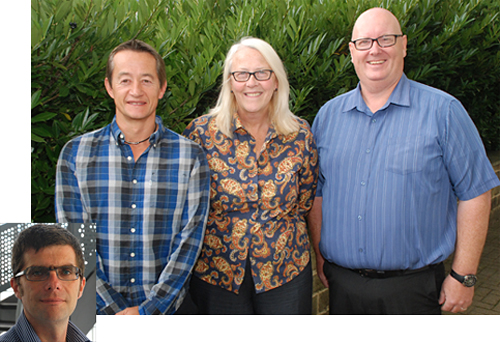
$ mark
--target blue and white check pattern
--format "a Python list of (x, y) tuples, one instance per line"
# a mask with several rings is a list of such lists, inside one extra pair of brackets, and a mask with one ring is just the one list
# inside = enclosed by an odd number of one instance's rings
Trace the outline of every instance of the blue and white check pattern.
[(139, 306), (140, 314), (173, 314), (182, 302), (193, 266), (199, 254), (208, 213), (210, 171), (203, 150), (195, 143), (165, 128), (160, 118), (156, 117), (158, 129), (150, 138), (150, 146), (136, 162), (130, 147), (124, 143), (123, 136), (115, 120), (108, 126), (74, 139), (65, 145), (59, 157), (56, 180), (56, 214), (58, 222), (96, 222), (97, 232), (97, 314), (114, 314), (128, 307)]
[(479, 135), (472, 121), (459, 101), (444, 92), (410, 80), (404, 75), (384, 106), (373, 115), (360, 94), (360, 86), (353, 90), (330, 101), (321, 108), (312, 126), (319, 154), (320, 174), (316, 196), (323, 197), (322, 224), (320, 250), (325, 258), (341, 266), (355, 269), (364, 268), (383, 270), (415, 269), (445, 260), (454, 249), (456, 239), (457, 201), (473, 199), (500, 184), (486, 155)]
[[(16, 323), (9, 331), (4, 334), (0, 336), (0, 342), (42, 342), (38, 336), (24, 314), (24, 312), (22, 312), (18, 319)], [(90, 340), (69, 320), (68, 325), (66, 341), (71, 342), (90, 342)]]

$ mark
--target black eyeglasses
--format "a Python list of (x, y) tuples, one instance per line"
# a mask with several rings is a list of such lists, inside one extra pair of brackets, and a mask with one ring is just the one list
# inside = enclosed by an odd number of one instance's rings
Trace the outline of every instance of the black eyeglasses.
[(362, 51), (371, 49), (374, 41), (377, 41), (378, 45), (382, 48), (390, 47), (396, 44), (397, 38), (403, 36), (402, 34), (393, 34), (389, 35), (385, 35), (375, 38), (361, 38), (351, 41), (354, 45), (357, 50)]
[(238, 71), (232, 72), (231, 74), (237, 82), (245, 82), (249, 80), (252, 75), (253, 75), (256, 80), (261, 81), (265, 81), (270, 79), (272, 75), (273, 71), (274, 70), (266, 69), (262, 69), (264, 70), (254, 71), (256, 72)]
[(67, 281), (73, 281), (78, 279), (80, 275), (80, 268), (70, 265), (66, 266), (55, 267), (33, 266), (29, 267), (15, 275), (14, 278), (20, 277), (24, 275), (28, 281), (44, 281), (48, 279), (50, 275), (50, 271), (55, 271), (57, 276), (60, 280)]

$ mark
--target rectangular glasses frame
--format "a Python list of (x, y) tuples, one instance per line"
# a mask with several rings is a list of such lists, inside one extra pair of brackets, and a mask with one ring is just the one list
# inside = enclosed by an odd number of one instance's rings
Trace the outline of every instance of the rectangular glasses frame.
[[(273, 70), (269, 69), (264, 69), (253, 72), (243, 71), (236, 71), (231, 73), (236, 82), (247, 82), (250, 78), (253, 75), (256, 80), (259, 81), (265, 81), (270, 79), (273, 73)], [(269, 76), (264, 78), (257, 77), (257, 73), (261, 73), (262, 72), (269, 72)], [(243, 75), (247, 75), (246, 79), (241, 79), (243, 78), (237, 79), (237, 78), (235, 74)]]
[[(54, 267), (34, 266), (28, 267), (24, 270), (20, 272), (19, 272), (13, 277), (16, 278), (20, 277), (24, 275), (25, 275), (27, 280), (30, 281), (44, 281), (48, 279), (50, 275), (50, 271), (54, 270), (55, 271), (58, 278), (63, 281), (72, 281), (77, 280), (81, 276), (81, 272), (79, 268), (75, 266), (71, 265), (63, 265), (65, 266)], [(42, 270), (48, 270), (45, 274), (45, 278), (36, 280), (32, 279), (28, 276), (30, 270), (34, 268), (39, 268)], [(59, 274), (60, 270), (65, 269), (69, 269), (67, 268), (71, 268), (74, 273), (76, 274), (76, 278), (74, 279), (63, 279)]]
[[(397, 40), (398, 37), (402, 37), (404, 35), (402, 34), (385, 34), (387, 35), (383, 35), (376, 38), (361, 38), (351, 41), (354, 45), (357, 50), (361, 51), (365, 51), (371, 49), (373, 46), (373, 42), (376, 41), (378, 45), (382, 48), (390, 47), (396, 44)], [(386, 37), (394, 37), (394, 42), (390, 44), (386, 44), (384, 45), (380, 43), (379, 39), (383, 38)], [(370, 40), (371, 42), (370, 46), (366, 48), (359, 48), (358, 46), (358, 42), (363, 41), (367, 41)]]

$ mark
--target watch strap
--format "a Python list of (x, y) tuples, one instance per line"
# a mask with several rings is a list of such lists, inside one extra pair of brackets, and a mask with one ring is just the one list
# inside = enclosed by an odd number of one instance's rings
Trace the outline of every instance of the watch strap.
[(473, 287), (475, 284), (477, 280), (477, 278), (475, 275), (471, 274), (469, 274), (465, 276), (463, 276), (457, 273), (452, 269), (451, 268), (450, 274), (453, 278), (460, 282), (461, 284), (467, 287)]

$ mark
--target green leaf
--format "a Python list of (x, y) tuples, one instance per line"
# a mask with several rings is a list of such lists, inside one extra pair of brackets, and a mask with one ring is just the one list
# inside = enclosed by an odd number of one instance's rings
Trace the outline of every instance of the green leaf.
[(49, 120), (58, 115), (55, 113), (48, 112), (44, 112), (44, 113), (39, 114), (34, 117), (31, 119), (31, 123), (44, 122)]
[(40, 103), (41, 90), (39, 90), (32, 94), (31, 99), (31, 109), (33, 109), (39, 105)]
[(37, 142), (41, 143), (45, 143), (45, 140), (42, 138), (32, 133), (31, 134), (31, 140)]
[(69, 88), (66, 86), (62, 86), (59, 91), (59, 96), (61, 97), (65, 97), (69, 95)]
[(52, 135), (50, 131), (45, 127), (41, 126), (43, 127), (33, 127), (31, 128), (31, 132), (32, 134), (36, 134), (37, 136), (48, 137), (52, 137)]

